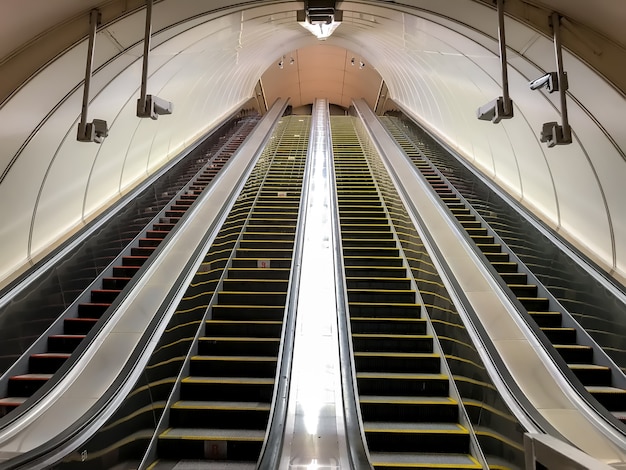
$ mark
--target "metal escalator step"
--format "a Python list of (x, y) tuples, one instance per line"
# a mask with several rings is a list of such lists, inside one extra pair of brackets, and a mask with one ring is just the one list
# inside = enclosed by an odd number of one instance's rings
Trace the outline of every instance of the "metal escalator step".
[(502, 251), (502, 247), (500, 244), (496, 243), (476, 243), (476, 246), (484, 253), (497, 253)]
[(267, 426), (269, 418), (270, 404), (266, 403), (215, 401), (200, 401), (182, 400), (173, 404), (170, 410), (170, 426), (177, 428), (201, 428), (208, 423), (219, 429), (241, 429), (264, 430)]
[(403, 266), (396, 267), (376, 266), (346, 266), (345, 271), (347, 279), (354, 278), (405, 278), (407, 273), (406, 268)]
[(240, 292), (238, 291), (249, 292), (286, 292), (288, 287), (288, 280), (283, 280), (251, 279), (232, 279), (228, 278), (224, 279), (223, 288), (225, 291)]
[(411, 279), (404, 277), (405, 278), (397, 277), (382, 277), (379, 276), (375, 277), (346, 277), (346, 282), (348, 290), (355, 290), (359, 289), (368, 290), (407, 290), (411, 289)]
[(38, 374), (30, 373), (28, 374), (17, 375), (9, 378), (7, 396), (24, 397), (29, 397), (45, 384), (49, 380), (52, 378), (53, 374), (48, 374), (40, 373)]
[(624, 405), (626, 402), (626, 390), (609, 386), (586, 386), (587, 391), (593, 395), (598, 401), (610, 411), (620, 411), (624, 409)]
[(399, 257), (384, 257), (380, 256), (363, 258), (359, 256), (344, 256), (344, 264), (346, 268), (354, 266), (371, 266), (394, 267), (404, 267), (403, 259)]
[(31, 354), (29, 358), (29, 372), (36, 374), (54, 374), (65, 362), (71, 355), (70, 353), (54, 353), (47, 352), (43, 353)]
[(520, 273), (514, 272), (516, 273), (499, 273), (500, 275), (507, 285), (525, 285), (527, 281), (527, 273)]
[(408, 303), (398, 304), (383, 302), (349, 302), (350, 314), (357, 317), (371, 317), (380, 318), (384, 317), (407, 318), (420, 318), (422, 305), (415, 303)]
[(531, 316), (541, 328), (553, 328), (560, 327), (562, 322), (561, 312), (549, 311), (527, 311)]
[(434, 453), (410, 453), (370, 452), (370, 461), (376, 470), (388, 469), (391, 470), (408, 470), (412, 469), (447, 470), (478, 469), (482, 468), (479, 462), (472, 456), (468, 454)]
[(536, 285), (528, 284), (508, 284), (508, 286), (515, 295), (519, 297), (537, 297), (537, 290), (538, 290)]
[(291, 257), (285, 258), (277, 258), (270, 256), (258, 256), (260, 257), (238, 258), (233, 259), (232, 266), (231, 268), (239, 268), (244, 269), (248, 268), (271, 269), (279, 268), (280, 269), (289, 269), (291, 266)]
[(469, 453), (469, 430), (457, 423), (444, 423), (436, 422), (432, 423), (410, 422), (376, 422), (364, 421), (363, 426), (369, 449), (373, 452), (432, 452)]
[(354, 350), (360, 352), (364, 351), (381, 352), (433, 352), (433, 337), (429, 335), (411, 335), (401, 334), (397, 335), (391, 334), (352, 334), (352, 341)]
[(568, 344), (562, 345), (558, 344), (554, 344), (555, 349), (560, 353), (567, 364), (593, 364), (593, 349), (589, 346), (573, 344), (575, 345)]
[(285, 249), (276, 248), (268, 249), (240, 248), (236, 252), (236, 257), (239, 258), (272, 259), (270, 258), (291, 258), (293, 251), (291, 248)]
[(269, 378), (274, 378), (277, 364), (277, 357), (271, 356), (240, 356), (192, 356), (190, 363), (190, 374), (197, 376), (223, 376), (236, 377), (249, 376)]
[(283, 323), (280, 321), (255, 321), (237, 320), (238, 321), (210, 319), (205, 322), (205, 335), (244, 337), (280, 337)]
[(430, 373), (435, 374), (441, 372), (441, 356), (437, 354), (433, 353), (399, 352), (354, 352), (355, 368), (360, 372), (399, 373), (413, 374), (424, 373)]
[(604, 366), (592, 364), (569, 364), (568, 366), (585, 386), (611, 386), (611, 371), (608, 366)]
[(458, 402), (449, 397), (394, 397), (360, 396), (360, 403), (363, 420), (373, 426), (378, 422), (396, 423), (458, 423), (459, 415)]
[(234, 305), (245, 306), (256, 305), (279, 306), (284, 306), (286, 302), (286, 292), (279, 292), (231, 291), (223, 291), (218, 292), (218, 303), (222, 305)]
[(448, 378), (445, 374), (403, 373), (371, 372), (357, 372), (357, 378), (358, 388), (360, 395), (414, 396), (449, 396), (449, 385)]
[(550, 341), (554, 344), (575, 344), (577, 337), (576, 328), (554, 327), (541, 327), (541, 329)]
[(277, 356), (280, 345), (280, 338), (238, 337), (214, 337), (199, 337), (198, 350), (199, 355), (235, 355), (238, 353), (244, 355)]
[(391, 304), (403, 304), (415, 302), (417, 296), (416, 291), (411, 289), (403, 290), (379, 289), (356, 289), (348, 288), (347, 294), (349, 302), (374, 302), (378, 303), (385, 302)]
[(425, 335), (427, 326), (426, 320), (419, 318), (404, 318), (382, 317), (377, 318), (367, 317), (361, 317), (351, 316), (351, 329), (352, 333), (377, 333), (402, 334)]
[(284, 304), (276, 306), (256, 305), (228, 305), (216, 304), (212, 306), (212, 315), (213, 319), (228, 320), (237, 320), (252, 321), (256, 320), (269, 321), (282, 321), (285, 313), (285, 309)]
[(269, 403), (271, 401), (274, 384), (274, 377), (269, 378), (261, 377), (207, 377), (189, 376), (181, 380), (181, 400), (239, 401), (258, 402), (265, 402)]
[(288, 280), (291, 270), (286, 268), (274, 268), (270, 269), (253, 267), (249, 268), (234, 268), (232, 267), (228, 269), (228, 279), (234, 280), (237, 279), (251, 279), (282, 280)]
[(260, 453), (265, 431), (253, 430), (176, 428), (169, 428), (160, 434), (158, 444), (158, 455), (163, 459), (176, 458), (194, 459), (243, 460), (256, 461)]
[(530, 311), (547, 311), (549, 308), (549, 301), (547, 298), (529, 297), (518, 297), (518, 299), (525, 308)]

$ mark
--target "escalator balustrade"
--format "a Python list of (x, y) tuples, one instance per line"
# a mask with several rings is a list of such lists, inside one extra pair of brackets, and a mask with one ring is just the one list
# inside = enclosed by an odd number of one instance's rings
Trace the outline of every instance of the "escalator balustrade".
[(224, 142), (199, 172), (196, 168), (192, 174), (179, 176), (191, 182), (184, 192), (171, 202), (162, 216), (132, 246), (128, 255), (122, 256), (119, 264), (113, 266), (110, 275), (101, 278), (98, 287), (91, 290), (90, 301), (79, 303), (74, 315), (68, 315), (63, 321), (62, 332), (48, 336), (45, 350), (30, 354), (27, 372), (14, 375), (9, 378), (6, 397), (0, 399), (0, 416), (4, 416), (21, 405), (50, 379), (67, 360), (112, 304), (121, 292), (152, 254), (235, 152), (256, 124), (256, 120), (249, 120)]
[(477, 218), (471, 211), (467, 202), (459, 197), (451, 184), (422, 153), (419, 149), (390, 118), (384, 116), (381, 120), (398, 144), (412, 161), (466, 232), (504, 281), (515, 297), (516, 297), (586, 389), (596, 400), (619, 419), (626, 423), (626, 390), (612, 386), (612, 372), (609, 367), (594, 362), (594, 354), (591, 346), (583, 344), (578, 340), (576, 328), (564, 326), (561, 312), (551, 311), (549, 299), (538, 295), (538, 286), (527, 282), (527, 274), (522, 272), (517, 262), (510, 260), (510, 255), (488, 232), (486, 224)]
[(422, 306), (417, 303), (418, 296), (412, 284), (403, 255), (365, 157), (351, 119), (346, 117), (331, 117), (331, 123), (342, 243), (357, 384), (365, 435), (372, 463), (376, 469), (443, 468), (481, 468), (477, 460), (470, 453), (470, 431), (460, 423), (459, 412), (460, 404), (450, 396), (449, 377), (442, 373), (442, 357), (434, 352), (432, 335), (427, 334), (427, 322), (422, 316)]
[(286, 117), (282, 137), (275, 147), (270, 166), (233, 256), (231, 264), (227, 267), (223, 283), (216, 293), (216, 300), (210, 307), (209, 316), (190, 364), (190, 374), (180, 383), (180, 398), (171, 406), (168, 428), (160, 434), (157, 447), (158, 460), (151, 468), (171, 468), (182, 460), (198, 459), (217, 465), (235, 465), (239, 468), (253, 468), (260, 454), (268, 424), (285, 312), (307, 146), (309, 119)]

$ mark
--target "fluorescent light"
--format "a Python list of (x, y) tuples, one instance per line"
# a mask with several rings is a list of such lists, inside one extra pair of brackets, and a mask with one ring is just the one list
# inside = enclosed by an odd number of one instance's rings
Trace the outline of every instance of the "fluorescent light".
[(306, 21), (304, 22), (299, 22), (299, 24), (310, 32), (320, 40), (324, 40), (331, 36), (335, 29), (342, 23), (334, 21), (327, 23), (312, 24)]

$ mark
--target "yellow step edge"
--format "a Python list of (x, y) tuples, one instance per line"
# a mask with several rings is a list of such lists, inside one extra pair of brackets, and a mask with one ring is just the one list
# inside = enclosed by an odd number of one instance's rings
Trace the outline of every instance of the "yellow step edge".
[(399, 428), (395, 429), (390, 429), (371, 427), (364, 425), (365, 432), (370, 433), (376, 433), (380, 432), (385, 433), (408, 434), (433, 434), (431, 433), (446, 434), (456, 435), (463, 434), (469, 434), (468, 429), (461, 425), (454, 422), (454, 426), (457, 426), (457, 429), (403, 429)]

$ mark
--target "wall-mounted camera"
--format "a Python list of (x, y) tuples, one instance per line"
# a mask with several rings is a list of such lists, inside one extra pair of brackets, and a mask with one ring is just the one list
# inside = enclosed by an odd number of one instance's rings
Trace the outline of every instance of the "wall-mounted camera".
[(170, 102), (153, 95), (146, 95), (145, 101), (139, 98), (137, 102), (137, 116), (144, 118), (148, 117), (154, 120), (158, 119), (158, 115), (165, 115), (172, 114), (173, 108), (173, 104)]
[(564, 128), (556, 122), (549, 122), (543, 124), (541, 132), (540, 137), (541, 142), (547, 143), (548, 147), (553, 147), (556, 145), (561, 145), (568, 144), (572, 143), (571, 134), (568, 136), (565, 135)]
[(498, 123), (503, 119), (509, 119), (513, 117), (513, 102), (509, 98), (507, 109), (505, 109), (505, 102), (503, 97), (498, 97), (498, 98), (478, 108), (477, 113), (477, 119), (489, 121), (494, 123)]
[(79, 123), (78, 127), (77, 140), (81, 142), (88, 142), (103, 143), (104, 138), (108, 136), (108, 130), (107, 121), (99, 119), (95, 119), (90, 123), (85, 124)]
[(559, 84), (558, 72), (550, 72), (528, 83), (531, 90), (535, 90), (543, 88), (546, 88), (549, 93), (552, 93), (559, 90), (559, 85), (563, 86), (564, 90), (567, 90), (567, 75), (565, 72), (563, 75), (563, 83)]

